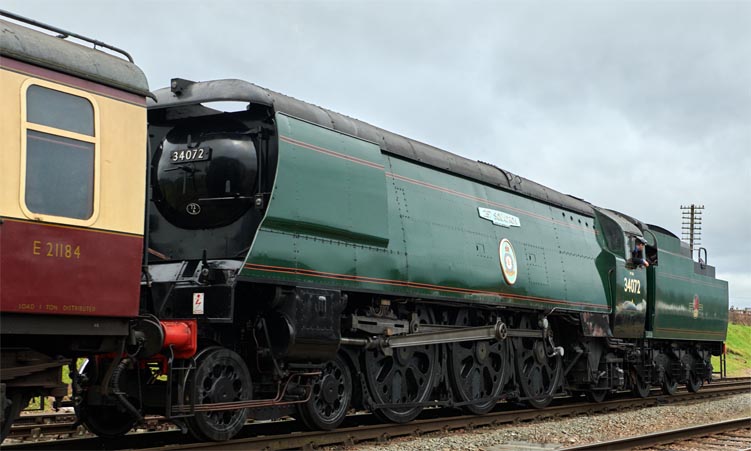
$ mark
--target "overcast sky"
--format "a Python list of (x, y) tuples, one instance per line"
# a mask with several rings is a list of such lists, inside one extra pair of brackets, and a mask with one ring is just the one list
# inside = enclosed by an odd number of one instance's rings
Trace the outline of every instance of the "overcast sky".
[(239, 78), (305, 100), (473, 159), (484, 160), (555, 189), (669, 229), (681, 236), (681, 204), (704, 204), (703, 243), (719, 277), (729, 281), (731, 305), (751, 307), (751, 7), (751, 2), (467, 2), (394, 1), (390, 2), (327, 1), (72, 1), (0, 0), (0, 7), (127, 49), (147, 75), (153, 90), (167, 85), (172, 77), (200, 80)]

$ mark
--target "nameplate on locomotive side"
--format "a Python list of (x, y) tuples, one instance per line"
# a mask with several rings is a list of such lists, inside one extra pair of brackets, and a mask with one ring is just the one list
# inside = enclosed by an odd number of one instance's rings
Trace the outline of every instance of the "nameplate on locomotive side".
[(494, 225), (505, 227), (520, 227), (520, 219), (517, 217), (504, 212), (486, 208), (478, 207), (478, 212), (480, 217), (484, 219), (490, 220)]

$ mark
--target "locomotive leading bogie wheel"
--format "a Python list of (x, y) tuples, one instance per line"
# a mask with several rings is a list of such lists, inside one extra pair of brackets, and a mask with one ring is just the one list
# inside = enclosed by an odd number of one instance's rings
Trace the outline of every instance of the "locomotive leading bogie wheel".
[[(562, 370), (562, 360), (560, 355), (549, 357), (552, 352), (542, 339), (536, 338), (514, 338), (514, 345), (517, 380), (523, 397), (527, 398), (526, 403), (535, 408), (543, 408), (550, 404), (561, 382)], [(529, 318), (525, 317), (520, 321), (519, 328), (524, 329), (530, 329), (532, 324)]]
[[(448, 363), (449, 377), (458, 402), (469, 402), (473, 400), (482, 400), (476, 403), (466, 405), (462, 408), (469, 413), (481, 415), (490, 412), (496, 404), (508, 378), (509, 364), (509, 354), (507, 341), (485, 341), (461, 342), (448, 345), (449, 357)], [(486, 317), (468, 309), (462, 309), (457, 312), (457, 316), (454, 324), (461, 327), (482, 326), (489, 324)]]
[[(197, 365), (195, 371), (195, 380), (191, 376), (187, 389), (188, 396), (194, 397), (196, 405), (250, 400), (252, 396), (252, 384), (249, 371), (243, 359), (236, 353), (228, 349), (216, 347), (207, 349), (197, 358)], [(222, 441), (230, 439), (241, 430), (247, 420), (247, 409), (234, 409), (230, 410), (199, 412), (188, 418), (186, 422), (190, 431), (197, 439), (202, 440)]]
[[(437, 361), (437, 345), (421, 345), (394, 349), (392, 355), (387, 355), (380, 349), (366, 350), (362, 357), (362, 368), (367, 384), (369, 394), (374, 403), (381, 405), (406, 404), (406, 407), (375, 407), (374, 414), (384, 421), (399, 423), (411, 421), (419, 415), (423, 408), (415, 405), (426, 401), (433, 390)], [(433, 324), (433, 313), (426, 307), (417, 305), (415, 309), (415, 316), (420, 324)], [(397, 309), (397, 316), (401, 319), (412, 318), (412, 314), (401, 304)]]
[(318, 381), (313, 386), (310, 400), (306, 403), (298, 405), (298, 414), (306, 427), (312, 430), (332, 430), (338, 427), (345, 418), (352, 398), (352, 379), (349, 367), (342, 357), (337, 356), (334, 360), (327, 362)]

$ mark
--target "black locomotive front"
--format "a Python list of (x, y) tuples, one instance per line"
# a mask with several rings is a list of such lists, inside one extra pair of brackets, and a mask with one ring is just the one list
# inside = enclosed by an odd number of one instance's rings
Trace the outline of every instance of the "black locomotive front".
[(155, 154), (154, 204), (165, 220), (180, 228), (189, 230), (214, 228), (229, 225), (246, 213), (253, 204), (253, 196), (257, 190), (257, 177), (258, 165), (256, 148), (251, 133), (240, 123), (207, 121), (202, 123), (177, 126), (168, 132)]
[(259, 211), (254, 208), (258, 199), (257, 194), (265, 191), (264, 178), (259, 171), (261, 158), (258, 147), (266, 146), (248, 114), (239, 113), (234, 115), (222, 114), (159, 125), (151, 126), (153, 155), (151, 169), (151, 185), (152, 201), (149, 213), (149, 244), (152, 261), (176, 261), (202, 259), (205, 255), (210, 259), (239, 258), (248, 247), (261, 218)]

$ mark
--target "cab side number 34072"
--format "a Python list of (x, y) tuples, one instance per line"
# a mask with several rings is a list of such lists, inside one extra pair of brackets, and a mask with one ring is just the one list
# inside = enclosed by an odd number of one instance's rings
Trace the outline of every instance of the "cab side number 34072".
[(636, 279), (624, 278), (624, 291), (629, 293), (640, 294), (640, 280)]

